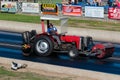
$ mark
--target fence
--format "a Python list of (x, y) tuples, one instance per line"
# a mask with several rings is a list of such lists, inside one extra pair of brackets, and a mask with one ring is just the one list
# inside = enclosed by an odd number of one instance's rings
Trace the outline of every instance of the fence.
[[(107, 14), (103, 14), (105, 13), (104, 7), (87, 6), (83, 7), (74, 5), (63, 5), (59, 3), (55, 4), (57, 5), (60, 13), (62, 13), (62, 15), (71, 16), (69, 17), (75, 18), (88, 19), (92, 20), (90, 19), (101, 20), (108, 21), (112, 21), (116, 22), (120, 20), (120, 8), (111, 8), (109, 9)], [(1, 1), (1, 12), (20, 13), (25, 13), (36, 14), (40, 14), (41, 12), (41, 4), (37, 3), (30, 3), (14, 2), (5, 2)]]

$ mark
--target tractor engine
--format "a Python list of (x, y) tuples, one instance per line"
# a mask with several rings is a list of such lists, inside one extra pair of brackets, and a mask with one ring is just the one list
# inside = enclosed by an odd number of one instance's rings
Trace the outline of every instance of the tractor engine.
[[(63, 48), (64, 47), (68, 47), (69, 46), (70, 47), (71, 45), (71, 48), (74, 44), (75, 46), (78, 50), (79, 50), (83, 51), (88, 49), (91, 48), (92, 44), (93, 45), (92, 37), (85, 37), (75, 36), (71, 36), (67, 35), (65, 36), (61, 36), (61, 41), (64, 42)], [(66, 43), (70, 43), (68, 44)], [(66, 45), (67, 44), (67, 46)], [(65, 45), (65, 46), (64, 46), (64, 45)]]
[(72, 45), (71, 43), (63, 42), (62, 41), (60, 47), (57, 42), (54, 42), (54, 49), (57, 50), (61, 50), (66, 51), (67, 49), (67, 51), (71, 49)]
[(81, 44), (82, 42), (82, 51), (86, 51), (84, 50), (90, 51), (94, 45), (92, 38), (93, 37), (88, 36), (86, 37), (82, 37)]
[(70, 50), (72, 48), (72, 44), (70, 43), (65, 43), (63, 42), (61, 46), (61, 49), (64, 50)]

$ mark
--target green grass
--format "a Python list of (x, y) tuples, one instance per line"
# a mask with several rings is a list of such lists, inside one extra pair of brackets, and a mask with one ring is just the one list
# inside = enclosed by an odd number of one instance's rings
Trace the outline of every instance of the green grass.
[(18, 76), (14, 73), (6, 70), (5, 69), (4, 67), (0, 67), (0, 76), (11, 76), (15, 77)]
[(24, 72), (10, 71), (8, 70), (4, 67), (0, 67), (0, 80), (72, 80), (69, 78), (63, 78), (53, 77), (41, 75), (39, 75), (35, 73), (28, 72)]
[(0, 20), (4, 20), (13, 21), (24, 22), (35, 23), (39, 23), (40, 19), (40, 17), (38, 16), (27, 15), (17, 14), (10, 14), (4, 13), (0, 13)]
[(83, 28), (96, 29), (103, 30), (116, 31), (120, 31), (120, 22), (116, 22), (115, 24), (115, 22), (111, 22), (96, 20), (88, 20), (90, 19), (86, 20), (81, 19), (83, 20), (78, 19), (80, 20), (76, 19), (70, 19), (68, 24), (69, 24), (70, 27), (74, 27)]
[[(115, 31), (120, 31), (120, 22), (111, 22), (94, 20), (92, 19), (91, 21), (90, 19), (86, 20), (82, 19), (78, 18), (80, 19), (76, 18), (70, 18), (68, 22), (68, 26), (71, 27), (85, 28), (94, 29), (106, 30)], [(22, 14), (14, 14), (0, 13), (0, 20), (16, 21), (21, 22), (36, 23), (38, 23), (39, 25), (40, 21), (40, 16), (36, 15), (34, 15), (28, 14), (30, 15)], [(59, 26), (58, 23), (59, 25), (59, 21), (52, 21), (53, 24), (54, 22), (54, 24)]]

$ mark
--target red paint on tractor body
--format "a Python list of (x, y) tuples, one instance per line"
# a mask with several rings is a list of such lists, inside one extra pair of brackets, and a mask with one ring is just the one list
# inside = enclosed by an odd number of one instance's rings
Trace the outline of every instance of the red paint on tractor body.
[(60, 37), (61, 41), (62, 41), (70, 43), (75, 43), (77, 48), (78, 50), (79, 48), (80, 43), (79, 45), (80, 42), (80, 37), (78, 36), (66, 35), (64, 36), (62, 36)]

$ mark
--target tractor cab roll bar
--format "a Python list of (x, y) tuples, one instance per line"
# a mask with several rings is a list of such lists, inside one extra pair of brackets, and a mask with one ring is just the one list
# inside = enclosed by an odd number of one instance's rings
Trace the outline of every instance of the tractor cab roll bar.
[[(55, 20), (60, 21), (60, 23), (61, 33), (66, 32), (64, 30), (66, 23), (67, 25), (68, 18), (64, 16), (60, 16), (50, 15), (43, 15), (40, 17), (41, 21), (42, 32), (45, 32), (45, 25), (44, 21), (47, 21), (47, 28), (49, 28), (50, 19), (51, 20)], [(62, 28), (63, 28), (63, 29), (62, 30)]]

